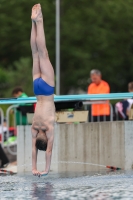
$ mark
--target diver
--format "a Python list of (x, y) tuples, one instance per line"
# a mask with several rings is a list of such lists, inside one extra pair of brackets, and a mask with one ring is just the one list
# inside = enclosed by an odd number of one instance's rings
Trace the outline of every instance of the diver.
[[(37, 101), (35, 112), (33, 118), (31, 131), (32, 133), (32, 171), (33, 175), (41, 176), (42, 175), (46, 175), (49, 173), (51, 161), (52, 152), (54, 136), (54, 126), (55, 116), (54, 93), (54, 71), (51, 63), (49, 59), (48, 52), (46, 46), (45, 36), (44, 32), (43, 21), (43, 17), (40, 4), (33, 5), (31, 18), (32, 20), (31, 39), (30, 44), (31, 42), (31, 46), (33, 61), (33, 84), (34, 94), (36, 95)], [(46, 151), (46, 165), (43, 172), (39, 172), (37, 169), (37, 151), (39, 150)]]

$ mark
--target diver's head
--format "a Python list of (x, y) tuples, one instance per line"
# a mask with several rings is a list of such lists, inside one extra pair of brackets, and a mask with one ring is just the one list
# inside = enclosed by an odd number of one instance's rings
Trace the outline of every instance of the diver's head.
[(46, 151), (47, 147), (47, 144), (48, 140), (45, 132), (41, 131), (39, 131), (38, 135), (37, 133), (36, 144), (36, 148), (42, 151)]

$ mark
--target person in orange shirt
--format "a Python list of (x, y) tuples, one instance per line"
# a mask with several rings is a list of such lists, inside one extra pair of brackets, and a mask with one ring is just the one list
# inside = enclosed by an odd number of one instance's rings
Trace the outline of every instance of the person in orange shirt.
[[(110, 88), (108, 83), (103, 80), (102, 79), (101, 72), (99, 70), (95, 69), (90, 71), (90, 77), (92, 82), (88, 87), (88, 94), (103, 94), (110, 93)], [(91, 108), (92, 120), (90, 120), (95, 122), (98, 121), (109, 121), (110, 119), (110, 110), (109, 101), (104, 104), (93, 104)]]

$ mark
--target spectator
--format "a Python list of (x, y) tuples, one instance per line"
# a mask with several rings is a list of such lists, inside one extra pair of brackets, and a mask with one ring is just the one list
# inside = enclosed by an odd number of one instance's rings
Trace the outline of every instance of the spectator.
[[(16, 125), (27, 125), (27, 116), (22, 114), (21, 110), (19, 110), (19, 107), (16, 112)], [(26, 93), (24, 93), (22, 88), (21, 87), (17, 87), (13, 89), (12, 94), (14, 97), (19, 98), (24, 98), (28, 97)], [(20, 106), (22, 105), (26, 105), (24, 104), (20, 104)]]
[(1, 145), (1, 142), (3, 138), (1, 137), (4, 137), (6, 132), (7, 132), (7, 127), (4, 126), (4, 123), (2, 124), (0, 119), (0, 168), (2, 168), (9, 163), (9, 161)]
[(22, 91), (24, 90), (20, 87), (17, 87), (13, 89), (12, 94), (14, 97), (18, 98), (22, 98), (29, 97)]
[[(103, 94), (110, 93), (110, 88), (108, 84), (108, 83), (103, 80), (102, 79), (101, 72), (99, 70), (95, 69), (90, 71), (90, 77), (92, 82), (88, 87), (88, 94)], [(92, 116), (93, 120), (91, 120), (95, 122), (98, 121), (109, 121), (110, 119), (110, 107), (108, 103), (110, 102), (107, 102), (103, 104), (93, 104), (91, 108), (92, 108), (91, 111)]]
[(6, 165), (10, 162), (9, 161), (0, 143), (0, 163), (1, 161), (0, 168), (6, 167), (4, 166)]
[[(119, 114), (119, 120), (128, 120), (129, 116), (130, 109), (133, 103), (133, 98), (129, 98), (131, 99), (127, 99), (120, 101), (122, 102), (118, 102), (116, 105), (116, 108)], [(132, 92), (133, 94), (133, 82), (130, 82), (128, 85), (128, 92)]]

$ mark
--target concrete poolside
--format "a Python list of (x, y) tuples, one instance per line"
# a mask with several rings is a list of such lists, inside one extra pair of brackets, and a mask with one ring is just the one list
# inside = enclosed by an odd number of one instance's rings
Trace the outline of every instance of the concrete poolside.
[[(55, 133), (53, 150), (52, 157), (51, 167), (51, 171), (58, 173), (62, 172), (77, 171), (81, 172), (86, 171), (96, 171), (103, 167), (98, 166), (101, 165), (107, 165), (119, 167), (126, 170), (131, 170), (133, 165), (133, 158), (132, 154), (133, 150), (133, 121), (115, 121), (111, 122), (84, 123), (74, 124), (55, 124)], [(18, 172), (31, 172), (31, 152), (32, 148), (31, 139), (30, 126), (18, 126), (18, 141), (19, 147), (17, 151)], [(39, 152), (38, 159), (38, 170), (44, 170), (45, 163), (45, 159), (44, 152)], [(95, 166), (90, 164), (84, 164), (89, 163), (95, 164)]]
[[(115, 122), (90, 123), (68, 124), (55, 124), (55, 134), (51, 166), (51, 172), (57, 173), (64, 172), (74, 172), (97, 171), (103, 169), (104, 165), (116, 166), (126, 170), (131, 170), (133, 166), (133, 158), (132, 154), (133, 150), (133, 121), (119, 121)], [(7, 170), (12, 171), (15, 173), (31, 172), (31, 148), (32, 150), (31, 139), (30, 126), (18, 126), (18, 136), (17, 143), (18, 141), (17, 155), (10, 155), (6, 146), (4, 149), (10, 158), (10, 164), (4, 169)], [(39, 150), (38, 157), (38, 169), (42, 171), (45, 165), (45, 153), (40, 151)], [(12, 150), (15, 148), (11, 145)], [(17, 159), (17, 162), (13, 162)]]

